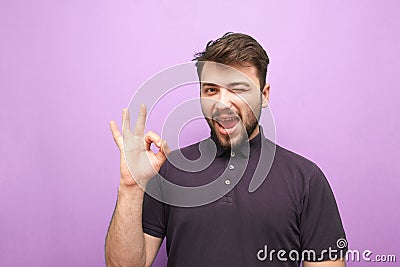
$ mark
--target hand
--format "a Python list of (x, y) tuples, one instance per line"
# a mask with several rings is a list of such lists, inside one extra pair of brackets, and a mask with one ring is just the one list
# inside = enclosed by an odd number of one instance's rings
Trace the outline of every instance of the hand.
[[(165, 140), (161, 140), (160, 136), (150, 131), (144, 137), (144, 131), (146, 119), (146, 106), (142, 104), (140, 107), (139, 115), (133, 133), (130, 128), (130, 117), (127, 109), (123, 109), (123, 136), (119, 131), (118, 127), (114, 121), (110, 121), (110, 127), (115, 141), (120, 151), (121, 161), (120, 166), (121, 178), (120, 185), (128, 186), (139, 185), (144, 188), (149, 180), (158, 172), (170, 151)], [(152, 143), (160, 150), (155, 154), (150, 148)]]

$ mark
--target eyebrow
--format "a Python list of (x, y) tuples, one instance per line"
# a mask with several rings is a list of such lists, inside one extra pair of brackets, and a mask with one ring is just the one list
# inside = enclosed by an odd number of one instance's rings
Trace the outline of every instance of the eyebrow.
[[(248, 82), (242, 81), (238, 81), (240, 82), (233, 82), (228, 84), (227, 87), (229, 87), (227, 88), (236, 86), (240, 85), (243, 85), (247, 87), (250, 87), (250, 84)], [(201, 82), (202, 86), (214, 86), (219, 87), (222, 86), (214, 83), (206, 82)]]

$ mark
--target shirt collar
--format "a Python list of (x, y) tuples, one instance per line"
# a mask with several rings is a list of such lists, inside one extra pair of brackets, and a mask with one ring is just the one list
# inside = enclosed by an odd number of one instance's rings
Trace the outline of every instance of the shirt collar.
[[(233, 152), (238, 153), (247, 158), (249, 157), (249, 153), (251, 153), (261, 148), (261, 143), (263, 138), (265, 138), (263, 132), (263, 130), (261, 126), (259, 126), (259, 132), (255, 137), (250, 140), (245, 142), (237, 147), (233, 149)], [(230, 147), (229, 149), (224, 148), (218, 144), (214, 137), (209, 138), (216, 144), (217, 148), (217, 150), (216, 157), (220, 157), (224, 155), (230, 155), (231, 151)]]

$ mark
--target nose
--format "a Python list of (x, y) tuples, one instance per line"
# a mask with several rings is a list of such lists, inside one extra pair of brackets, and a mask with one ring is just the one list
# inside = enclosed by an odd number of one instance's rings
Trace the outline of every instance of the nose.
[(217, 96), (215, 104), (215, 108), (216, 110), (220, 110), (231, 109), (232, 105), (232, 93), (228, 90), (224, 88), (221, 88), (218, 93)]

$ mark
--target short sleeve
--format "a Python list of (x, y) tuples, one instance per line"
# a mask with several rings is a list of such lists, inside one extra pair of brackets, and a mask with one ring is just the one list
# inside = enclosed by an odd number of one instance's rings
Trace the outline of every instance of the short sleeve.
[(347, 249), (347, 243), (345, 234), (337, 205), (331, 188), (323, 172), (315, 165), (315, 169), (314, 173), (306, 182), (302, 200), (303, 204), (300, 219), (300, 238), (303, 260), (308, 261), (321, 261), (338, 259), (344, 256)]
[[(168, 215), (167, 213), (168, 209), (166, 206), (166, 204), (158, 200), (151, 196), (153, 192), (159, 192), (160, 188), (160, 183), (159, 176), (154, 176), (148, 183), (144, 196), (142, 214), (142, 220), (143, 232), (152, 236), (160, 238), (164, 238), (166, 232)], [(165, 163), (160, 171), (161, 176)]]

